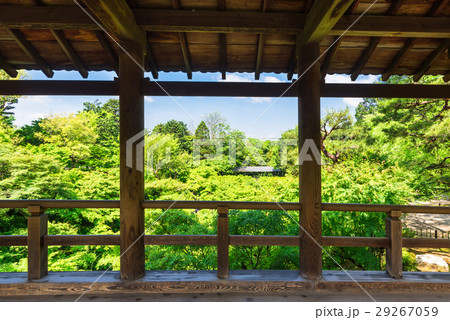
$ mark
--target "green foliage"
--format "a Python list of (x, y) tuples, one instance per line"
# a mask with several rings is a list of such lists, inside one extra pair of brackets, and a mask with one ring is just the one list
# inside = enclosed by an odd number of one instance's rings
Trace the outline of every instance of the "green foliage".
[(201, 121), (197, 128), (195, 132), (195, 139), (208, 139), (210, 138), (210, 134), (209, 130), (204, 121)]

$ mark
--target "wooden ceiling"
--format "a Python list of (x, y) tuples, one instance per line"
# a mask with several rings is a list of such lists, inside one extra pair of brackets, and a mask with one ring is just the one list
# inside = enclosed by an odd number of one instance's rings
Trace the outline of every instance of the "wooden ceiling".
[[(252, 72), (258, 80), (260, 73), (285, 73), (289, 80), (295, 72), (295, 34), (300, 32), (314, 0), (128, 0), (137, 23), (146, 33), (148, 44), (148, 53), (146, 59), (146, 69), (156, 77), (159, 71), (185, 71), (190, 79), (192, 72), (220, 72), (225, 76), (226, 72)], [(450, 62), (449, 58), (450, 36), (450, 0), (379, 0), (372, 6), (373, 0), (356, 0), (346, 13), (320, 44), (322, 74), (351, 74), (354, 80), (361, 74), (383, 74), (385, 80), (391, 75), (414, 75), (416, 81), (425, 74), (443, 74), (446, 81), (450, 80)], [(13, 76), (16, 69), (41, 70), (50, 78), (55, 70), (78, 70), (83, 77), (87, 77), (90, 70), (117, 70), (119, 47), (71, 0), (0, 0), (0, 67)], [(355, 21), (354, 25), (339, 39), (340, 35)], [(360, 15), (367, 10), (366, 14), (359, 19)]]

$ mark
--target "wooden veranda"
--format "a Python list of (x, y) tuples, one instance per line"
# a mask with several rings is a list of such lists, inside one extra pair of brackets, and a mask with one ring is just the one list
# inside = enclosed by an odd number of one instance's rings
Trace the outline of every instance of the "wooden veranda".
[[(445, 82), (450, 81), (450, 2), (445, 0), (122, 0), (0, 0), (0, 68), (14, 78), (19, 69), (40, 70), (50, 79), (56, 70), (77, 70), (83, 78), (88, 78), (90, 71), (115, 71), (119, 77), (114, 81), (0, 80), (0, 95), (120, 95), (120, 201), (30, 200), (0, 200), (0, 208), (29, 208), (28, 236), (0, 236), (0, 246), (28, 246), (28, 274), (1, 274), (0, 295), (77, 294), (87, 291), (113, 293), (139, 292), (148, 293), (268, 292), (277, 293), (359, 291), (360, 287), (343, 272), (322, 272), (322, 246), (386, 247), (386, 273), (368, 272), (354, 273), (354, 279), (373, 292), (421, 292), (450, 294), (450, 274), (402, 274), (402, 247), (423, 247), (450, 248), (449, 239), (402, 239), (400, 216), (404, 213), (450, 214), (450, 208), (388, 205), (321, 203), (321, 167), (316, 161), (305, 161), (299, 167), (300, 202), (294, 203), (144, 201), (144, 174), (126, 164), (127, 141), (144, 130), (144, 96), (205, 96), (298, 97), (299, 145), (310, 139), (320, 146), (320, 97), (355, 97), (450, 98), (449, 85), (328, 84), (323, 81), (327, 74), (346, 73), (355, 81), (359, 75), (380, 74), (385, 81), (392, 75), (412, 75), (416, 82), (424, 75), (442, 75)], [(47, 273), (47, 247), (54, 245), (119, 245), (121, 249), (120, 275), (110, 271), (103, 281), (92, 285), (98, 273)], [(46, 209), (50, 208), (120, 208), (120, 235), (48, 235)], [(218, 259), (217, 275), (206, 271), (145, 273), (145, 245), (217, 245)], [(143, 235), (144, 231), (144, 212), (146, 208), (179, 208), (218, 210), (218, 234), (213, 236), (191, 235)], [(299, 210), (302, 232), (297, 236), (245, 236), (229, 235), (227, 213), (231, 209)], [(278, 272), (228, 271), (228, 249), (230, 245), (299, 246), (300, 272)], [(327, 210), (357, 212), (386, 212), (386, 238), (322, 237), (321, 213)], [(193, 72), (219, 72), (225, 80), (228, 72), (252, 72), (258, 81), (262, 72), (286, 73), (286, 83), (180, 82), (156, 82), (159, 72), (182, 71), (191, 79)], [(298, 75), (298, 81), (292, 82), (294, 73)], [(144, 75), (149, 71), (151, 80)]]

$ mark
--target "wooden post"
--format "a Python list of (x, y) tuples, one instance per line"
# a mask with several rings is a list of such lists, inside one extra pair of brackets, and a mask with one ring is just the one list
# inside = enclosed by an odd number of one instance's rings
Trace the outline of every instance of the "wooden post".
[[(132, 149), (128, 150), (131, 154), (132, 164), (130, 168), (126, 163), (127, 153), (127, 141), (144, 131), (144, 98), (142, 90), (143, 76), (144, 50), (141, 45), (133, 41), (122, 41), (122, 45), (127, 52), (120, 50), (119, 63), (120, 110), (120, 238), (121, 255), (120, 264), (121, 280), (137, 280), (145, 274), (144, 215), (144, 211), (141, 204), (144, 199), (144, 173), (137, 168), (143, 168), (143, 159), (136, 159), (136, 145), (132, 145)], [(133, 56), (132, 60), (129, 55)]]
[(47, 235), (47, 226), (48, 218), (47, 214), (44, 214), (44, 209), (39, 206), (29, 206), (28, 211), (31, 215), (28, 219), (28, 235), (27, 239), (28, 253), (28, 279), (33, 280), (40, 279), (48, 274), (48, 246), (44, 242), (44, 236)]
[(386, 219), (386, 235), (389, 239), (389, 245), (386, 250), (386, 270), (388, 274), (392, 277), (397, 279), (402, 278), (402, 227), (400, 219), (402, 212), (397, 210), (393, 210), (388, 212), (388, 216)]
[[(302, 148), (311, 147), (306, 150), (310, 158), (299, 157), (299, 199), (301, 204), (300, 219), (301, 230), (300, 231), (300, 275), (305, 278), (311, 280), (316, 280), (322, 278), (322, 253), (320, 245), (321, 241), (321, 182), (320, 147), (321, 140), (320, 123), (320, 66), (317, 60), (319, 56), (319, 47), (317, 43), (309, 43), (300, 48), (297, 53), (297, 58), (299, 74), (298, 96), (299, 138), (299, 155), (305, 154), (305, 150), (301, 152)], [(318, 152), (313, 152), (314, 146)], [(319, 159), (315, 156), (318, 155)]]
[(229, 210), (228, 207), (218, 207), (217, 241), (217, 256), (218, 262), (217, 277), (225, 279), (229, 277), (229, 221), (228, 214)]

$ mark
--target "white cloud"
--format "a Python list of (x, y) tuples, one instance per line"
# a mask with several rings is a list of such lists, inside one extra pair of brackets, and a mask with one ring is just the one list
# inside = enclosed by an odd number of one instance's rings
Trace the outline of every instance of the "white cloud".
[(155, 101), (152, 97), (148, 96), (145, 96), (144, 101), (148, 103), (151, 103)]
[(327, 84), (328, 83), (373, 83), (377, 80), (379, 76), (378, 75), (360, 76), (354, 81), (351, 80), (350, 75), (342, 74), (333, 74), (331, 75), (327, 75), (325, 79)]
[(267, 103), (272, 101), (272, 99), (268, 97), (250, 97), (250, 101), (253, 103)]
[(363, 99), (361, 98), (344, 98), (342, 99), (345, 104), (350, 107), (355, 108), (357, 107), (359, 103), (363, 101)]
[(273, 76), (262, 76), (261, 79), (261, 81), (266, 82), (281, 82), (283, 81), (278, 78)]

